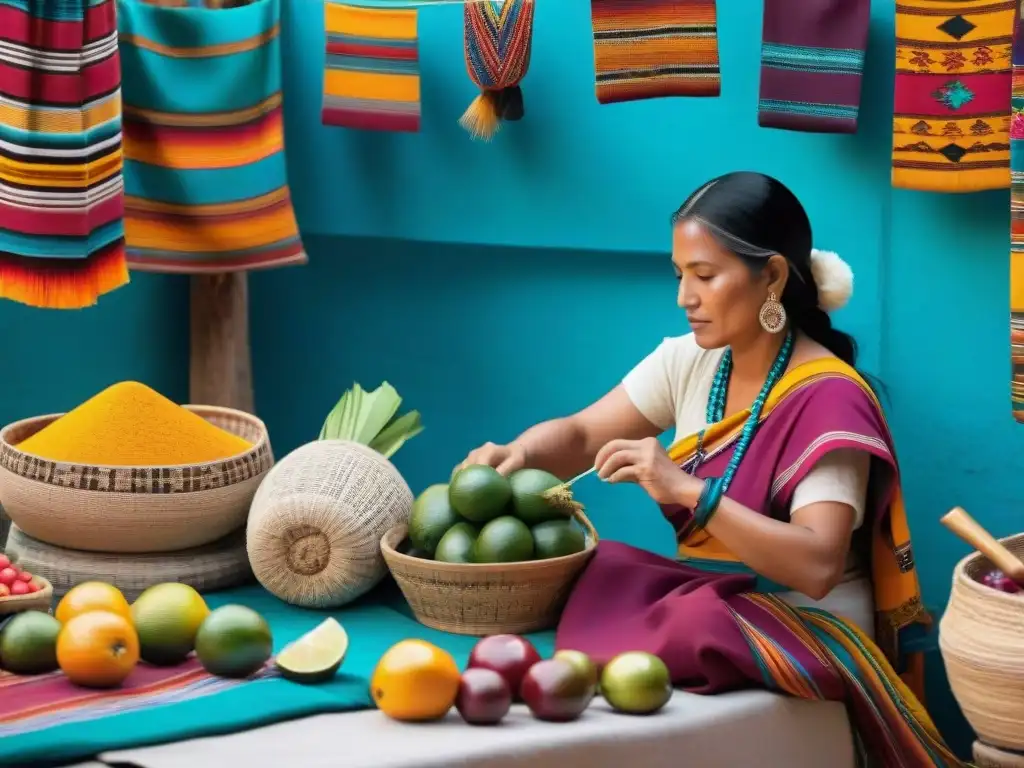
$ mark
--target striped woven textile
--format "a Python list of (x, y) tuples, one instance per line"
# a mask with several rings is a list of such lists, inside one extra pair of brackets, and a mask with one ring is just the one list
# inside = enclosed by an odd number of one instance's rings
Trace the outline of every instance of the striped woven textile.
[(590, 0), (594, 43), (597, 100), (602, 104), (671, 96), (718, 96), (721, 92), (715, 0)]
[(1024, 21), (1017, 18), (1012, 54), (1012, 112), (1010, 130), (1011, 176), (1010, 204), (1011, 208), (1010, 299), (1011, 381), (1011, 404), (1013, 417), (1019, 422), (1024, 422)]
[(323, 88), (322, 124), (330, 126), (373, 130), (419, 132), (421, 117), (417, 9), (362, 8), (325, 0), (324, 5), (326, 40), (326, 59)]
[(262, 671), (244, 681), (214, 677), (206, 672), (194, 657), (180, 665), (172, 667), (155, 667), (141, 662), (120, 687), (107, 690), (86, 689), (74, 685), (60, 672), (35, 676), (21, 676), (0, 672), (0, 742), (6, 738), (30, 733), (60, 725), (93, 721), (98, 719), (215, 694), (231, 688), (277, 676), (269, 663)]
[(763, 27), (761, 74), (758, 121), (760, 126), (811, 132), (856, 133), (861, 93), (861, 83), (870, 22), (870, 0), (765, 0)]
[(123, 244), (123, 196), (120, 93), (121, 72), (118, 54), (114, 0), (0, 0), (0, 297), (39, 307), (70, 309), (94, 305), (100, 296), (129, 282)]
[(118, 0), (120, 44), (124, 73), (123, 87), (127, 257), (131, 268), (137, 270), (196, 274), (259, 269), (306, 263), (286, 174), (281, 85), (280, 0), (261, 0), (229, 9), (156, 7), (136, 0)]
[(1017, 0), (898, 0), (896, 11), (896, 63), (892, 183), (894, 187), (939, 192), (969, 192), (1010, 186), (1010, 155), (1009, 136), (1011, 81), (1011, 49)]

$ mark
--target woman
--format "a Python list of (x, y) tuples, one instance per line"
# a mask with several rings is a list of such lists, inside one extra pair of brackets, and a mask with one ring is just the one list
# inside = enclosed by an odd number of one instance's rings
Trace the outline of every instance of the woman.
[[(680, 284), (678, 299), (693, 333), (664, 340), (609, 393), (580, 412), (533, 426), (508, 445), (488, 444), (471, 452), (462, 464), (486, 463), (505, 473), (530, 465), (568, 478), (594, 465), (603, 481), (637, 483), (659, 504), (677, 532), (678, 560), (671, 560), (616, 542), (602, 542), (570, 598), (557, 631), (557, 647), (584, 650), (602, 663), (620, 651), (644, 649), (665, 660), (677, 685), (704, 694), (757, 685), (803, 698), (848, 701), (861, 750), (885, 766), (963, 765), (945, 745), (920, 703), (920, 666), (900, 650), (899, 639), (930, 622), (921, 604), (892, 441), (875, 393), (855, 368), (856, 346), (851, 337), (833, 327), (827, 311), (843, 305), (853, 288), (849, 268), (834, 255), (813, 251), (810, 220), (794, 194), (776, 179), (743, 171), (716, 178), (699, 188), (674, 215), (672, 260)], [(655, 437), (674, 425), (677, 442), (666, 452)]]

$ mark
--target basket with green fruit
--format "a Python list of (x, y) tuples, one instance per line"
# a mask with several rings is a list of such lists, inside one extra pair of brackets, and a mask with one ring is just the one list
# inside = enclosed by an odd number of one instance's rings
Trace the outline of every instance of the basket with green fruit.
[(381, 553), (418, 621), (427, 626), (449, 632), (472, 635), (533, 632), (556, 625), (574, 581), (593, 554), (599, 537), (580, 504), (574, 500), (567, 486), (557, 477), (540, 469), (525, 468), (506, 476), (485, 465), (470, 465), (456, 472), (448, 483), (431, 485), (415, 499), (408, 524), (396, 525), (381, 540)]

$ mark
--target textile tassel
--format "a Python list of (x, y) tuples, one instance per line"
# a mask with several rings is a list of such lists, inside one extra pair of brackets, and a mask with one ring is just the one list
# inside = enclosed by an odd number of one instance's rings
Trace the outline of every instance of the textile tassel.
[(326, 40), (326, 59), (323, 90), (322, 121), (324, 125), (356, 129), (407, 132), (420, 131), (421, 116), (417, 10), (358, 7), (327, 0), (324, 5)]
[(481, 91), (458, 121), (476, 139), (490, 140), (499, 129), (503, 121), (517, 121), (524, 116), (523, 98), (519, 84), (528, 70), (531, 52), (534, 11), (534, 0), (505, 0), (499, 11), (490, 0), (477, 3), (465, 3), (464, 8), (464, 50), (468, 74)]
[(591, 0), (591, 9), (594, 44), (597, 101), (602, 104), (671, 96), (719, 96), (721, 87), (717, 35), (716, 0)]
[(892, 183), (894, 187), (939, 192), (970, 192), (1010, 186), (1010, 146), (1011, 50), (1017, 0), (900, 0), (896, 13), (896, 65), (893, 130)]
[(870, 22), (870, 0), (765, 0), (762, 43), (761, 74), (758, 122), (760, 126), (817, 133), (854, 133), (857, 129), (862, 77)]
[(1012, 111), (1010, 131), (1011, 173), (1011, 191), (1010, 195), (1011, 217), (1010, 289), (1011, 389), (1011, 404), (1013, 416), (1018, 422), (1024, 423), (1024, 21), (1018, 18), (1013, 42), (1012, 63)]
[(130, 282), (124, 250), (124, 203), (121, 138), (121, 71), (114, 0), (71, 0), (0, 5), (0, 26), (4, 40), (0, 47), (0, 100), (4, 105), (0, 129), (0, 298), (42, 308), (75, 309), (95, 305), (100, 296)]

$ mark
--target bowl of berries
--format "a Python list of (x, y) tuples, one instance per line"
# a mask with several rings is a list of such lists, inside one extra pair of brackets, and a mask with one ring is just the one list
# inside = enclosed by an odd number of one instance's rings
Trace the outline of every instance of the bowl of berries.
[(5, 555), (0, 552), (0, 618), (15, 613), (32, 610), (47, 612), (50, 610), (53, 597), (53, 586), (45, 579), (22, 570)]

